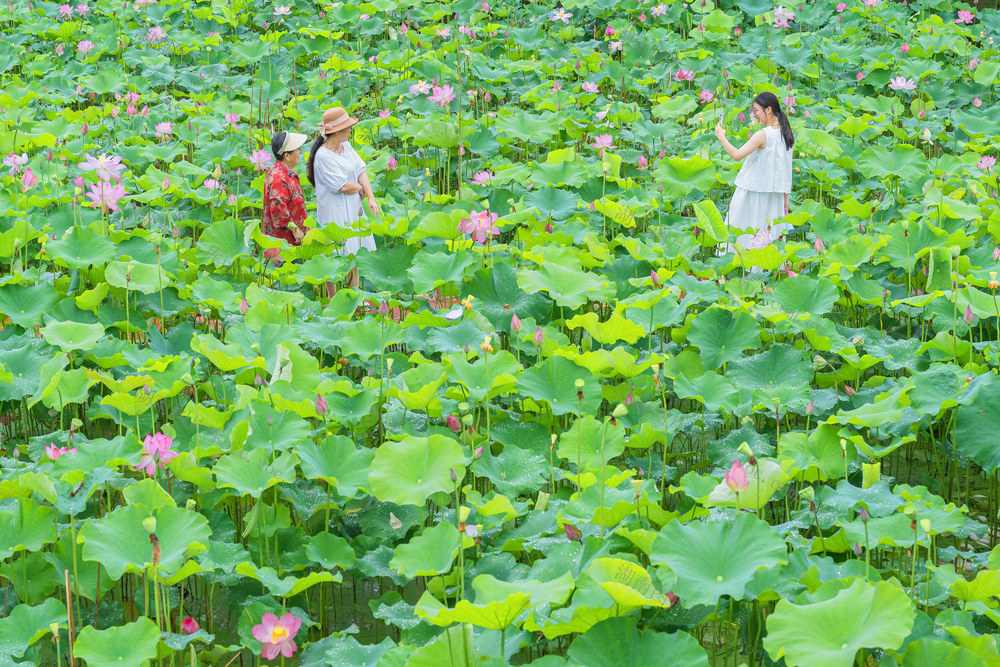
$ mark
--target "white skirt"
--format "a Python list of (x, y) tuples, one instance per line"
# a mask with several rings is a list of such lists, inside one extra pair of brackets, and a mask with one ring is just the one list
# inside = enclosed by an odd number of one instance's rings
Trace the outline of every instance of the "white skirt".
[[(789, 223), (775, 223), (774, 220), (784, 217), (784, 192), (759, 192), (746, 190), (736, 186), (725, 221), (726, 225), (748, 231), (737, 237), (736, 242), (746, 249), (762, 248), (794, 228)], [(735, 249), (731, 244), (727, 244), (726, 250), (731, 252)]]

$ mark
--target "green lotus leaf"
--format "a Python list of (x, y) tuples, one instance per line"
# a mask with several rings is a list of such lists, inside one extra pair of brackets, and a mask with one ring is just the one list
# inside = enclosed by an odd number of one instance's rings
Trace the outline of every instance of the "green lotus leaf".
[(516, 381), (520, 365), (511, 353), (503, 350), (488, 354), (488, 361), (481, 355), (472, 364), (461, 354), (451, 354), (444, 359), (450, 379), (462, 385), (472, 401), (479, 403), (503, 393), (511, 391)]
[(319, 572), (311, 572), (300, 578), (291, 575), (281, 578), (272, 567), (258, 567), (250, 562), (241, 562), (235, 566), (235, 572), (244, 576), (260, 581), (273, 596), (283, 598), (290, 598), (317, 584), (342, 581), (341, 573)]
[(517, 314), (520, 319), (532, 318), (541, 323), (545, 322), (551, 310), (551, 301), (541, 292), (528, 293), (518, 286), (518, 270), (508, 263), (497, 261), (491, 269), (482, 269), (476, 272), (467, 287), (468, 293), (475, 297), (474, 307), (500, 331), (509, 331), (513, 315)]
[(614, 297), (615, 287), (606, 280), (602, 280), (599, 275), (577, 269), (556, 264), (543, 263), (538, 270), (521, 270), (517, 276), (517, 285), (526, 292), (532, 294), (543, 291), (547, 292), (557, 305), (573, 310), (579, 308), (589, 301), (608, 301)]
[(724, 377), (714, 372), (707, 372), (692, 379), (683, 374), (674, 381), (674, 391), (679, 398), (693, 398), (703, 403), (708, 410), (717, 411), (724, 409), (731, 412), (736, 410), (739, 404), (738, 390)]
[(344, 391), (334, 391), (323, 394), (328, 406), (328, 410), (324, 417), (332, 420), (344, 427), (353, 428), (366, 423), (371, 423), (376, 420), (378, 407), (379, 396), (375, 389), (366, 388), (354, 393), (348, 393)]
[(143, 263), (138, 261), (116, 261), (108, 262), (105, 268), (105, 280), (112, 286), (133, 291), (137, 291), (143, 294), (151, 294), (159, 291), (163, 288), (170, 285), (170, 278), (162, 268), (155, 265)]
[(296, 477), (295, 467), (300, 461), (295, 453), (280, 453), (271, 460), (271, 453), (262, 449), (242, 450), (228, 454), (220, 459), (214, 469), (218, 488), (234, 488), (242, 495), (246, 494), (259, 500), (264, 491), (281, 482), (292, 483)]
[(321, 479), (335, 488), (339, 495), (350, 498), (356, 495), (359, 489), (367, 489), (369, 485), (369, 471), (376, 451), (365, 447), (357, 448), (352, 440), (342, 435), (328, 436), (323, 443), (301, 442), (295, 450), (300, 459), (303, 475), (308, 479)]
[(0, 510), (0, 558), (4, 559), (21, 550), (36, 551), (56, 540), (56, 531), (54, 523), (55, 513), (51, 507), (40, 505), (30, 498), (20, 498), (16, 507), (10, 510)]
[(42, 328), (41, 332), (43, 336), (50, 344), (58, 347), (64, 352), (69, 352), (75, 350), (86, 351), (92, 349), (98, 340), (104, 336), (105, 329), (102, 325), (68, 321), (64, 322), (53, 321)]
[(373, 494), (380, 500), (401, 505), (422, 505), (433, 493), (444, 492), (449, 493), (455, 489), (457, 483), (451, 480), (451, 471), (461, 480), (464, 476), (466, 457), (457, 441), (439, 434), (434, 434), (427, 437), (406, 436), (398, 442), (387, 441), (378, 448), (372, 461), (369, 478)]
[(396, 397), (408, 410), (426, 410), (435, 399), (439, 388), (446, 378), (444, 367), (435, 363), (427, 363), (418, 365), (400, 374), (390, 389), (390, 395)]
[(788, 278), (780, 282), (774, 290), (774, 296), (787, 313), (808, 313), (814, 315), (820, 315), (830, 312), (840, 295), (838, 288), (830, 281), (822, 278), (817, 279), (805, 275)]
[(902, 667), (939, 667), (944, 664), (953, 667), (982, 667), (989, 664), (973, 652), (966, 648), (941, 639), (922, 638), (910, 643), (902, 657)]
[(40, 639), (52, 631), (50, 626), (54, 624), (63, 625), (67, 620), (66, 605), (56, 598), (49, 597), (38, 605), (18, 604), (0, 620), (0, 657), (12, 662), (22, 657), (26, 651)]
[(456, 623), (469, 623), (475, 626), (500, 631), (511, 625), (530, 604), (530, 596), (522, 592), (514, 592), (504, 599), (491, 601), (484, 604), (475, 604), (460, 599), (453, 610), (443, 605), (426, 590), (417, 603), (415, 610), (417, 616), (435, 625), (446, 626)]
[(588, 572), (611, 597), (622, 612), (641, 607), (649, 606), (665, 608), (669, 608), (673, 605), (668, 598), (657, 591), (648, 572), (638, 564), (618, 558), (597, 558), (589, 565)]
[(650, 558), (653, 563), (667, 565), (676, 576), (674, 591), (683, 606), (690, 608), (697, 604), (715, 605), (720, 596), (727, 595), (736, 600), (744, 599), (746, 585), (759, 569), (774, 566), (786, 560), (786, 548), (781, 536), (766, 523), (749, 514), (738, 513), (732, 521), (722, 522), (692, 523), (669, 522), (658, 533)]
[(571, 665), (586, 665), (590, 667), (618, 667), (622, 665), (653, 665), (674, 664), (689, 667), (706, 667), (710, 664), (707, 654), (695, 638), (685, 632), (667, 633), (645, 630), (641, 632), (636, 628), (636, 617), (615, 617), (598, 622), (572, 642), (567, 653)]
[(418, 249), (414, 246), (406, 245), (381, 249), (376, 253), (372, 253), (365, 249), (360, 250), (356, 258), (358, 270), (379, 290), (388, 291), (394, 294), (401, 293), (413, 294), (415, 288), (408, 274), (413, 266), (413, 261)]
[(249, 256), (250, 252), (245, 231), (245, 224), (232, 218), (226, 218), (225, 220), (217, 221), (210, 225), (199, 237), (197, 245), (197, 258), (199, 262), (219, 266), (229, 266), (241, 256)]
[(720, 307), (711, 307), (695, 316), (689, 328), (688, 337), (691, 343), (699, 348), (705, 368), (714, 369), (726, 363), (741, 358), (743, 350), (760, 345), (760, 324), (751, 316), (742, 310), (734, 312)]
[(885, 178), (890, 176), (898, 178), (902, 181), (917, 181), (929, 174), (928, 163), (922, 151), (918, 148), (904, 144), (897, 144), (893, 149), (889, 150), (877, 145), (869, 148), (863, 152), (858, 162), (859, 170), (867, 177)]
[(710, 507), (718, 506), (757, 510), (765, 506), (770, 500), (774, 494), (783, 489), (788, 479), (787, 475), (778, 464), (773, 461), (764, 459), (757, 459), (757, 465), (745, 465), (748, 483), (748, 487), (738, 495), (723, 481), (718, 484), (708, 497), (705, 506)]
[(658, 183), (664, 185), (664, 194), (678, 198), (685, 197), (695, 190), (706, 191), (715, 183), (716, 179), (715, 167), (711, 161), (699, 156), (694, 156), (687, 158), (672, 156), (659, 161), (655, 174)]
[(73, 269), (85, 269), (91, 266), (102, 266), (115, 257), (115, 245), (105, 236), (100, 234), (88, 227), (75, 226), (65, 235), (61, 239), (47, 243), (46, 248), (47, 255)]
[(399, 574), (411, 579), (420, 576), (428, 576), (448, 572), (458, 551), (460, 534), (454, 523), (439, 523), (434, 526), (413, 537), (410, 541), (397, 547), (389, 566)]
[(405, 663), (405, 667), (441, 667), (445, 665), (459, 665), (474, 667), (480, 666), (484, 662), (477, 649), (473, 634), (473, 626), (466, 624), (453, 626), (447, 629), (432, 642), (413, 651)]
[(307, 555), (315, 562), (327, 569), (333, 569), (337, 567), (344, 569), (350, 568), (354, 565), (356, 557), (354, 551), (347, 540), (342, 537), (328, 533), (319, 533), (311, 538), (306, 548)]
[(489, 574), (478, 575), (472, 582), (472, 586), (476, 593), (476, 599), (478, 603), (494, 602), (508, 599), (511, 594), (518, 592), (524, 592), (530, 595), (532, 607), (547, 604), (555, 606), (565, 604), (574, 588), (574, 578), (570, 572), (564, 572), (561, 576), (545, 582), (532, 579), (507, 582), (500, 580)]
[(733, 361), (728, 368), (727, 377), (732, 384), (740, 389), (747, 388), (752, 390), (755, 404), (773, 406), (773, 400), (777, 398), (782, 406), (806, 403), (810, 383), (814, 375), (812, 364), (804, 358), (802, 352), (786, 345), (774, 345), (759, 354)]
[(99, 630), (91, 625), (84, 626), (76, 640), (74, 647), (75, 656), (86, 661), (88, 666), (99, 667), (119, 667), (126, 664), (141, 667), (150, 666), (150, 661), (157, 656), (157, 647), (160, 637), (160, 633), (155, 623), (147, 618), (142, 617), (134, 622)]
[(0, 287), (0, 312), (8, 318), (13, 323), (23, 327), (28, 328), (40, 323), (43, 314), (51, 310), (59, 300), (59, 296), (55, 289), (48, 283), (40, 283), (33, 285), (7, 284)]
[(361, 644), (353, 637), (349, 635), (341, 636), (337, 633), (330, 635), (318, 641), (311, 641), (302, 651), (300, 658), (300, 667), (328, 667), (332, 665), (350, 665), (354, 667), (376, 667), (384, 656), (391, 653), (396, 646), (392, 639), (387, 637), (377, 644)]
[[(553, 356), (522, 371), (517, 383), (518, 391), (523, 395), (529, 397), (538, 402), (546, 402), (554, 415), (561, 415), (569, 413), (578, 415), (585, 414), (596, 414), (602, 400), (600, 382), (585, 368), (562, 356)], [(578, 380), (583, 380), (583, 386), (578, 388), (576, 384)], [(583, 393), (582, 402), (579, 396), (579, 392)]]
[(978, 379), (975, 388), (956, 410), (955, 444), (962, 455), (968, 457), (988, 472), (992, 472), (1000, 468), (1000, 448), (995, 447), (996, 423), (990, 418), (997, 414), (1000, 409), (1000, 383), (993, 374), (986, 374)]
[(614, 312), (607, 320), (602, 322), (596, 313), (587, 313), (580, 315), (576, 315), (567, 322), (567, 326), (571, 329), (583, 328), (593, 337), (594, 341), (603, 345), (608, 345), (621, 340), (632, 345), (644, 336), (645, 330), (641, 326)]
[[(891, 583), (881, 581), (872, 585), (856, 578), (850, 586), (811, 604), (797, 604), (781, 599), (767, 621), (767, 634), (764, 639), (764, 646), (773, 661), (783, 657), (789, 666), (832, 667), (853, 663), (856, 654), (862, 648), (878, 648), (893, 650), (899, 648), (910, 633), (914, 623), (912, 606), (905, 592)], [(841, 586), (838, 582), (829, 582), (815, 593), (820, 597), (824, 588)]]
[(414, 256), (412, 265), (407, 272), (415, 291), (428, 294), (441, 285), (464, 284), (467, 269), (476, 261), (472, 253), (466, 251), (450, 252), (432, 252), (424, 248)]
[(149, 532), (143, 525), (143, 521), (151, 516), (156, 518), (156, 533), (161, 551), (159, 567), (163, 577), (180, 569), (187, 553), (204, 549), (212, 532), (205, 517), (195, 512), (182, 508), (166, 506), (153, 510), (137, 505), (128, 505), (114, 511), (100, 519), (91, 519), (86, 522), (78, 535), (83, 544), (82, 554), (84, 559), (100, 562), (116, 582), (126, 572), (140, 572), (152, 563), (153, 545), (149, 539)]
[(570, 462), (574, 468), (579, 464), (581, 471), (598, 471), (609, 461), (625, 451), (625, 429), (619, 425), (611, 425), (609, 418), (599, 421), (587, 414), (572, 424), (560, 437), (556, 455)]

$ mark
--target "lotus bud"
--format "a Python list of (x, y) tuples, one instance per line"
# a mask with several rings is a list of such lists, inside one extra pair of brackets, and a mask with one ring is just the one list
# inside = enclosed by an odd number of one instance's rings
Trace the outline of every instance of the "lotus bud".
[(254, 383), (254, 385), (258, 387), (264, 384), (264, 381), (260, 374), (255, 374)]
[(451, 467), (449, 476), (451, 481), (453, 482), (457, 482), (458, 478), (456, 473), (454, 469), (452, 468)]
[(388, 315), (389, 310), (387, 302), (382, 301), (379, 306), (378, 310), (378, 314), (382, 316)]
[(638, 158), (637, 163), (639, 169), (644, 169), (648, 166), (648, 161), (644, 155), (640, 155)]
[(540, 327), (536, 327), (536, 331), (533, 335), (533, 341), (536, 346), (541, 346), (544, 341), (545, 337)]
[(38, 180), (30, 168), (25, 168), (21, 181), (22, 188), (25, 190), (29, 190), (33, 188), (37, 185)]
[(853, 553), (858, 557), (862, 556), (863, 550), (861, 546), (858, 542), (855, 542), (853, 549)]
[(825, 251), (825, 246), (821, 238), (817, 235), (814, 245), (814, 249), (816, 253), (820, 254)]
[(741, 111), (738, 115), (738, 120), (741, 124), (745, 122), (745, 113)]
[(815, 407), (814, 403), (811, 399), (806, 408), (806, 414), (812, 416), (810, 415), (814, 414)]
[(995, 248), (992, 255), (994, 261), (1000, 261), (1000, 246), (995, 246)]
[(144, 528), (150, 535), (154, 534), (157, 527), (157, 520), (155, 516), (151, 516), (143, 519), (142, 524)]
[(181, 634), (187, 635), (194, 634), (200, 630), (200, 625), (191, 617), (186, 617), (183, 621), (181, 627)]
[(522, 323), (515, 311), (512, 315), (510, 329), (512, 333), (516, 334), (520, 332), (522, 328)]
[(458, 434), (461, 430), (461, 425), (458, 418), (453, 413), (446, 418), (446, 426), (456, 434)]
[(477, 459), (481, 458), (484, 452), (484, 446), (481, 445), (481, 446), (475, 449), (473, 453), (473, 459)]
[(239, 307), (239, 312), (244, 315), (248, 312), (249, 308), (248, 303), (245, 298), (242, 298)]
[(566, 523), (564, 526), (564, 530), (566, 535), (569, 540), (578, 542), (582, 541), (582, 533), (579, 529), (574, 526), (570, 524)]
[(324, 398), (318, 393), (315, 402), (315, 410), (320, 416), (324, 415), (328, 408), (328, 405)]
[(963, 321), (967, 326), (971, 326), (974, 320), (974, 315), (970, 305), (967, 306), (963, 314)]
[(844, 387), (845, 394), (848, 396), (854, 396), (856, 392), (850, 385), (845, 384)]
[(544, 230), (548, 233), (552, 233), (554, 228), (550, 221), (545, 226)]

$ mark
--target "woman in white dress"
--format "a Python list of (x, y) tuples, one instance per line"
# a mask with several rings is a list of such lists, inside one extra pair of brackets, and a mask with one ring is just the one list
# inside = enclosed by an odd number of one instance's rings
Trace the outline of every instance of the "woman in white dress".
[(745, 248), (759, 248), (767, 245), (793, 228), (791, 224), (773, 222), (788, 214), (788, 199), (791, 188), (794, 137), (787, 117), (781, 109), (778, 98), (771, 92), (763, 92), (754, 99), (750, 113), (763, 128), (755, 132), (739, 150), (729, 142), (720, 118), (715, 128), (715, 133), (727, 153), (737, 162), (746, 158), (735, 181), (735, 189), (725, 221), (727, 225), (750, 231), (738, 237), (736, 242)]
[[(376, 251), (375, 237), (365, 229), (364, 224), (358, 225), (358, 221), (367, 217), (362, 207), (362, 197), (367, 198), (371, 213), (378, 216), (379, 210), (366, 171), (366, 164), (348, 141), (352, 127), (359, 120), (351, 117), (343, 107), (333, 107), (324, 112), (319, 135), (314, 142), (307, 165), (307, 178), (315, 188), (318, 200), (316, 217), (319, 225), (334, 224), (341, 228), (357, 230), (357, 235), (345, 239), (343, 247), (337, 251), (340, 255), (354, 256), (361, 247)], [(358, 276), (356, 267), (348, 275), (349, 286), (357, 287)]]

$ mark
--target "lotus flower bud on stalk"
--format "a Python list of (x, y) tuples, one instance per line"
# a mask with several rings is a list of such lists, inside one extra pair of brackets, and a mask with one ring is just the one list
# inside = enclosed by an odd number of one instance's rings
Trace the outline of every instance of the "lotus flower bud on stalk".
[(540, 327), (536, 327), (536, 331), (533, 335), (533, 341), (535, 345), (540, 347), (544, 341), (545, 337), (544, 334)]
[(510, 331), (515, 334), (519, 333), (522, 329), (522, 323), (515, 311), (512, 315), (510, 327)]
[(324, 398), (318, 393), (315, 403), (315, 410), (320, 416), (324, 415), (328, 408), (328, 405)]
[(453, 468), (451, 468), (450, 471), (449, 476), (451, 481), (456, 483), (458, 479), (457, 474)]
[(724, 478), (725, 482), (730, 489), (736, 493), (740, 493), (744, 491), (748, 488), (749, 484), (745, 469), (739, 460), (734, 460), (732, 466), (725, 474)]
[(582, 532), (576, 527), (566, 523), (564, 526), (564, 530), (566, 535), (569, 540), (574, 541), (580, 542), (582, 539)]
[(858, 542), (855, 542), (853, 549), (853, 553), (858, 557), (862, 556), (863, 550), (861, 546)]
[(249, 308), (248, 303), (244, 296), (241, 300), (239, 307), (239, 312), (244, 315), (248, 312)]
[(974, 320), (974, 314), (971, 308), (971, 305), (967, 305), (967, 306), (963, 314), (963, 321), (967, 326), (971, 326)]

